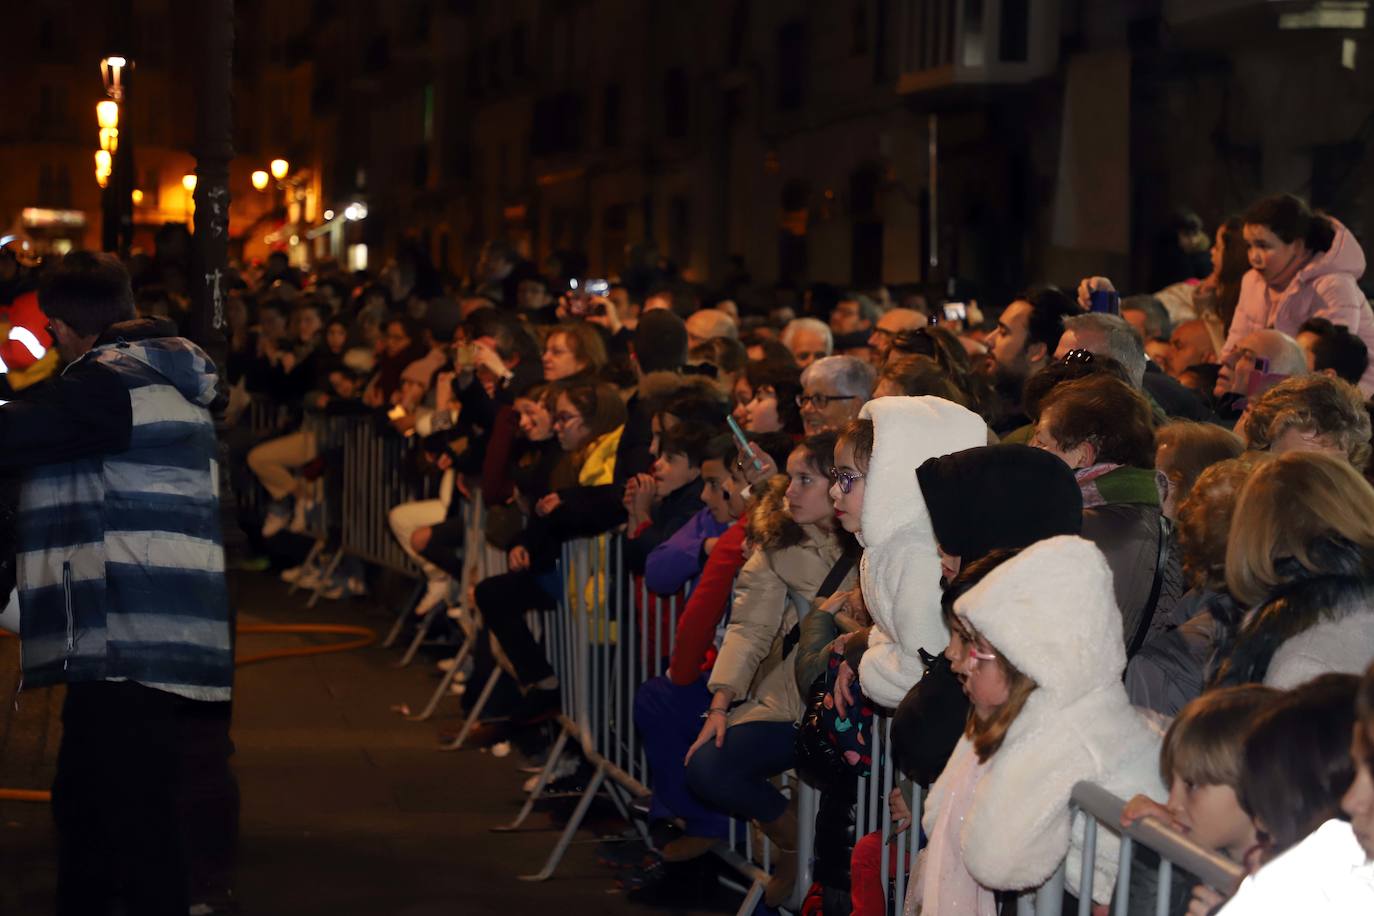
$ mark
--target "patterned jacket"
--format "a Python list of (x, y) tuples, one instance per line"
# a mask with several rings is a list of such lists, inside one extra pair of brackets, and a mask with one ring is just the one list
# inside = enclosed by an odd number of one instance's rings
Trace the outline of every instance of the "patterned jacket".
[(26, 391), (23, 398), (0, 407), (0, 464), (24, 468), (17, 526), (21, 630), (25, 684), (129, 680), (196, 700), (221, 701), (230, 699), (233, 665), (219, 513), (215, 431), (209, 408), (216, 395), (217, 375), (210, 357), (160, 319), (116, 324), (57, 378)]

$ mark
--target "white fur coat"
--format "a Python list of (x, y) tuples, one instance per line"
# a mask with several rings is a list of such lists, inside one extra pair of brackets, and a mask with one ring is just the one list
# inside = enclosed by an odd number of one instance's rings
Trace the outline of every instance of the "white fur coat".
[(940, 564), (930, 518), (915, 476), (916, 468), (930, 458), (987, 444), (986, 422), (966, 408), (934, 396), (917, 397), (883, 397), (866, 403), (859, 415), (874, 422), (874, 446), (866, 477), (861, 521), (864, 550), (860, 572), (864, 599), (875, 625), (858, 673), (864, 693), (881, 706), (894, 709), (925, 671), (917, 650), (939, 653), (948, 641), (940, 613)]
[[(1080, 885), (1082, 816), (1070, 824), (1069, 801), (1075, 783), (1090, 781), (1125, 799), (1142, 792), (1158, 799), (1166, 794), (1158, 772), (1160, 734), (1129, 704), (1121, 678), (1125, 664), (1121, 618), (1114, 599), (1111, 571), (1098, 547), (1080, 537), (1062, 536), (1038, 542), (998, 568), (956, 602), (955, 608), (1005, 659), (1037, 683), (980, 782), (962, 832), (964, 859), (971, 874), (986, 887), (1002, 890), (1035, 888), (1049, 878), (1070, 851), (1071, 834), (1075, 851), (1068, 856), (1066, 874), (1068, 888), (1076, 894)], [(1111, 830), (1099, 830), (1093, 896), (1099, 902), (1108, 902), (1115, 881), (1119, 843)]]

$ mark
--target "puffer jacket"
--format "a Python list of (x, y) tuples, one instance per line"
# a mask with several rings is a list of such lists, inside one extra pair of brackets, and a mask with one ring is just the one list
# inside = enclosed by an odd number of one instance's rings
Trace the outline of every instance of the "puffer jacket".
[[(1332, 218), (1336, 236), (1327, 252), (1318, 252), (1296, 275), (1285, 289), (1277, 291), (1270, 289), (1260, 274), (1252, 269), (1243, 278), (1236, 313), (1229, 330), (1222, 355), (1223, 359), (1236, 350), (1243, 338), (1255, 330), (1273, 328), (1295, 337), (1303, 322), (1315, 317), (1325, 318), (1336, 324), (1345, 326), (1374, 352), (1374, 312), (1357, 284), (1366, 267), (1366, 258), (1358, 241), (1344, 225)], [(1374, 364), (1373, 360), (1359, 383), (1365, 396), (1374, 395)]]
[[(999, 890), (1038, 887), (1066, 860), (1067, 889), (1076, 894), (1080, 884), (1081, 854), (1076, 848), (1081, 842), (1082, 816), (1071, 823), (1069, 805), (1072, 789), (1080, 780), (1095, 783), (1124, 799), (1139, 793), (1162, 798), (1165, 792), (1158, 773), (1159, 735), (1129, 702), (1121, 681), (1125, 663), (1120, 618), (1113, 595), (1110, 569), (1100, 551), (1083, 537), (1061, 536), (1036, 543), (996, 569), (956, 602), (955, 608), (1007, 661), (1037, 683), (981, 779), (962, 827), (962, 853), (970, 873), (982, 886)], [(1093, 899), (1102, 904), (1109, 901), (1115, 882), (1119, 844), (1111, 831), (1098, 831)], [(943, 798), (936, 785), (929, 795), (925, 816), (932, 824)]]
[[(707, 685), (712, 692), (729, 687), (740, 702), (728, 715), (729, 726), (755, 721), (799, 722), (804, 711), (795, 683), (792, 656), (795, 646), (784, 655), (784, 640), (795, 624), (808, 613), (815, 595), (844, 549), (837, 534), (814, 525), (798, 526), (784, 508), (785, 476), (771, 480), (750, 515), (750, 537), (756, 547), (739, 574), (735, 587), (730, 622)], [(840, 590), (853, 587), (854, 575), (852, 570), (839, 585)]]
[(229, 700), (233, 670), (219, 513), (217, 443), (209, 408), (218, 396), (214, 362), (163, 319), (117, 323), (62, 374), (0, 411), (0, 464), (16, 463), (25, 468), (17, 525), (23, 666), (27, 685), (126, 679), (197, 700)]
[(918, 650), (939, 653), (948, 640), (940, 612), (940, 562), (928, 509), (918, 489), (914, 470), (930, 458), (987, 444), (987, 423), (966, 408), (937, 397), (884, 397), (867, 402), (859, 415), (874, 422), (874, 444), (867, 474), (862, 517), (862, 542), (865, 548), (860, 566), (863, 597), (874, 622), (858, 673), (864, 694), (880, 705), (894, 710), (925, 670)]

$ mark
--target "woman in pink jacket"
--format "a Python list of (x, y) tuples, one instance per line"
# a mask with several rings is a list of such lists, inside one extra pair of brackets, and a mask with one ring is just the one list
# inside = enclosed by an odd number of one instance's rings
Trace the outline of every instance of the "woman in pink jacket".
[[(1357, 284), (1367, 265), (1363, 251), (1353, 234), (1336, 219), (1311, 211), (1303, 201), (1293, 195), (1278, 195), (1259, 201), (1245, 214), (1243, 231), (1252, 269), (1244, 276), (1237, 310), (1226, 340), (1222, 360), (1233, 359), (1244, 338), (1254, 331), (1270, 327), (1295, 337), (1303, 322), (1318, 316), (1347, 327), (1374, 352), (1374, 312)], [(1365, 395), (1374, 394), (1374, 362), (1359, 383)]]

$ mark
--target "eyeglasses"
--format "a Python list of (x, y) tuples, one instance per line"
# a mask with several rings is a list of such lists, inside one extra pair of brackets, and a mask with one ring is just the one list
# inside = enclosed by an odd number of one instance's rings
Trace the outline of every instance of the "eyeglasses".
[(860, 474), (856, 474), (831, 468), (827, 476), (838, 486), (842, 494), (847, 495), (851, 493), (854, 483), (859, 480), (864, 479), (866, 475)]
[(824, 410), (832, 401), (844, 401), (856, 399), (856, 396), (836, 396), (820, 394), (811, 395), (803, 394), (799, 394), (794, 398), (796, 405), (800, 408), (805, 408), (809, 403), (814, 405), (817, 410)]
[(1062, 365), (1089, 365), (1093, 363), (1095, 359), (1095, 355), (1090, 351), (1080, 348), (1076, 348), (1067, 352), (1059, 361)]

